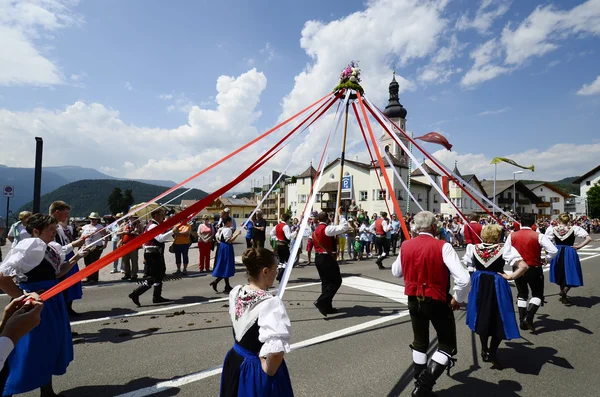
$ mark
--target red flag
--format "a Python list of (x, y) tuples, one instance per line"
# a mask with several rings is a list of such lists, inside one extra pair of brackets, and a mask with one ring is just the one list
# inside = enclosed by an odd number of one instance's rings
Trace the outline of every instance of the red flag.
[(452, 146), (444, 136), (436, 132), (431, 132), (419, 137), (414, 138), (427, 142), (438, 144), (444, 146), (449, 152), (452, 148)]

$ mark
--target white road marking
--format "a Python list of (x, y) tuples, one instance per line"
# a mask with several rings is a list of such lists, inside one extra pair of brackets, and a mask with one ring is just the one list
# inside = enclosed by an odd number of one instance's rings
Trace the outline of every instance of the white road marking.
[(382, 296), (389, 299), (403, 304), (407, 304), (407, 298), (404, 293), (404, 286), (378, 280), (353, 276), (343, 279), (343, 285), (349, 287), (361, 290), (370, 293)]
[[(405, 317), (409, 314), (408, 310), (383, 317), (336, 331), (290, 345), (292, 351), (298, 350), (304, 348), (327, 341), (335, 339), (379, 325)], [(213, 369), (201, 371), (167, 381), (160, 382), (154, 385), (131, 392), (122, 394), (116, 397), (143, 397), (152, 395), (166, 390), (172, 388), (178, 387), (202, 380), (209, 377), (221, 374), (223, 366)]]
[[(174, 310), (219, 302), (227, 301), (229, 297), (224, 297), (206, 301), (177, 305), (163, 307), (155, 309), (120, 315), (97, 318), (85, 320), (70, 322), (71, 326), (86, 324), (103, 321), (106, 321), (124, 318), (132, 317), (161, 312)], [(320, 285), (320, 283), (316, 282), (287, 287), (287, 289), (294, 289), (312, 286), (316, 285)], [(277, 291), (275, 288), (274, 293)]]

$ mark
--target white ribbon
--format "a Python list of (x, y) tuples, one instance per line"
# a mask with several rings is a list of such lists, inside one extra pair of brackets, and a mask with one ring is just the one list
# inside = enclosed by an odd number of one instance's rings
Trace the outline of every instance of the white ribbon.
[(396, 177), (399, 181), (402, 186), (421, 211), (425, 211), (422, 207), (412, 194), (394, 166), (387, 152), (384, 147), (384, 153), (385, 157), (390, 165), (393, 172)]

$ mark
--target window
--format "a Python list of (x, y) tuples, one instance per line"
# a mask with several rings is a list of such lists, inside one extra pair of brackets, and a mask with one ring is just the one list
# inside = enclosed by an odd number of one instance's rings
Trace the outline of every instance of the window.
[(544, 196), (539, 196), (539, 197), (544, 203), (546, 201), (546, 197)]
[(303, 178), (302, 181), (302, 185), (305, 185), (305, 178)]
[(417, 200), (418, 202), (422, 202), (423, 201), (422, 196), (422, 194), (420, 193), (418, 193), (416, 199), (417, 197)]
[(359, 201), (367, 201), (368, 199), (368, 191), (359, 191)]
[(403, 194), (403, 190), (398, 190), (396, 196), (399, 201), (403, 201), (404, 199)]
[(559, 215), (560, 213), (560, 211), (555, 209), (554, 211), (553, 209), (553, 214), (555, 215)]
[(540, 191), (543, 191), (543, 188), (540, 188)]
[(307, 195), (303, 194), (299, 195), (298, 201), (301, 203), (306, 203), (307, 201)]
[(387, 194), (385, 189), (383, 190), (377, 189), (377, 200), (385, 200)]
[(512, 199), (512, 192), (507, 192), (507, 197), (508, 199)]
[(590, 186), (591, 185), (591, 181), (586, 181), (586, 186)]
[(439, 196), (438, 194), (434, 194), (434, 198), (433, 201), (434, 203), (438, 203), (439, 201)]
[(550, 200), (551, 202), (556, 203), (560, 202), (560, 198), (558, 197), (551, 197)]
[(516, 192), (515, 195), (516, 200), (519, 200), (519, 192)]
[(233, 214), (233, 218), (235, 218), (239, 219), (240, 217), (240, 215), (235, 213)]

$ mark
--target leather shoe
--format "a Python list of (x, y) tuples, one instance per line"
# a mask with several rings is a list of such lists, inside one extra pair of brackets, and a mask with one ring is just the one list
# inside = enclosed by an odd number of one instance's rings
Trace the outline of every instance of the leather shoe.
[(323, 316), (327, 317), (328, 312), (327, 311), (326, 309), (322, 307), (315, 301), (316, 302), (313, 302), (314, 305)]
[(133, 302), (136, 306), (141, 307), (141, 304), (139, 300), (139, 296), (134, 293), (132, 293), (128, 295), (128, 296)]

